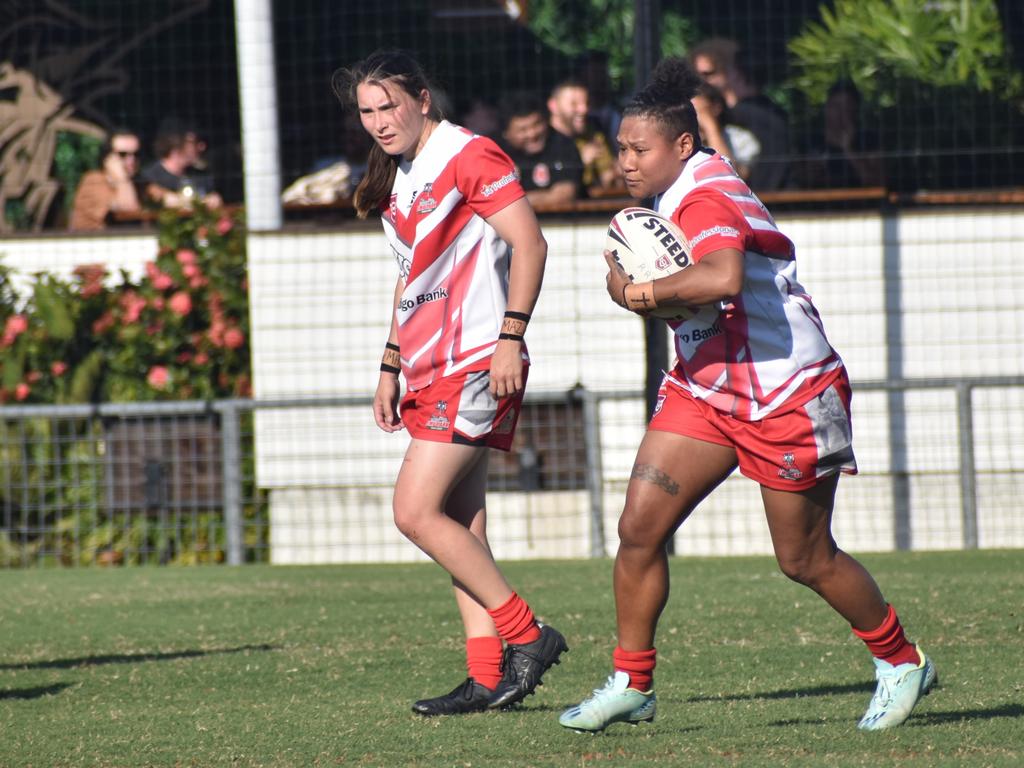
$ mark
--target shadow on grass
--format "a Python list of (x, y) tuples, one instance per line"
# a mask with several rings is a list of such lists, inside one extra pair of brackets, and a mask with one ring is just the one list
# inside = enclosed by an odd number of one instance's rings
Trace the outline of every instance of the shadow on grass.
[[(1024, 717), (1024, 706), (1013, 704), (987, 709), (978, 709), (950, 712), (929, 712), (913, 714), (903, 727), (919, 727), (932, 726), (947, 723), (982, 720), (1006, 717), (1011, 718), (1019, 718)], [(839, 718), (823, 718), (819, 719), (790, 719), (771, 722), (770, 726), (785, 727), (797, 725), (820, 725), (827, 722), (838, 722)]]
[(258, 645), (245, 645), (233, 648), (206, 650), (197, 650), (193, 649), (178, 651), (151, 653), (98, 655), (23, 663), (0, 664), (0, 670), (63, 669), (94, 666), (109, 664), (125, 664), (193, 658), (215, 655), (240, 653), (248, 651), (265, 652), (278, 649), (278, 645), (260, 644)]
[(4, 690), (0, 690), (0, 700), (26, 700), (40, 698), (44, 696), (53, 695), (57, 694), (72, 685), (71, 683), (59, 683), (50, 685), (19, 689)]
[(912, 716), (908, 724), (917, 726), (932, 725), (972, 720), (979, 720), (999, 718), (1019, 718), (1024, 717), (1024, 706), (1017, 704), (1009, 704), (999, 707), (984, 709), (976, 709), (959, 711), (939, 712), (926, 712)]
[(829, 696), (854, 693), (873, 692), (876, 684), (872, 681), (842, 685), (829, 685), (745, 694), (734, 694), (718, 696), (696, 696), (687, 698), (686, 701), (691, 703), (725, 701), (739, 701), (785, 699), (816, 696)]

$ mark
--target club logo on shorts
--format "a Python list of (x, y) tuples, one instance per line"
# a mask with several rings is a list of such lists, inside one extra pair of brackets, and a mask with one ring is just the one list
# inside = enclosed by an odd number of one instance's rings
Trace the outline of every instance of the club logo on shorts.
[(446, 415), (447, 403), (445, 400), (439, 400), (436, 404), (434, 412), (426, 422), (425, 428), (436, 431), (448, 431), (450, 427), (450, 422)]
[(497, 426), (493, 431), (495, 435), (506, 435), (511, 433), (516, 420), (517, 409), (513, 408), (508, 411)]
[(661, 412), (664, 403), (666, 399), (666, 394), (662, 393), (659, 393), (654, 410), (654, 416)]
[(782, 455), (783, 467), (779, 469), (778, 476), (781, 478), (795, 481), (800, 480), (803, 476), (803, 472), (795, 467), (795, 458), (793, 453), (787, 452)]

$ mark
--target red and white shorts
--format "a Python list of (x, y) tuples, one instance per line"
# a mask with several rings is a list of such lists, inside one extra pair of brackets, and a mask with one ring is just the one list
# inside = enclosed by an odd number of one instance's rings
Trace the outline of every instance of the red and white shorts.
[(524, 388), (514, 396), (495, 399), (489, 392), (489, 370), (465, 372), (438, 379), (422, 389), (406, 393), (401, 401), (400, 412), (402, 420), (411, 437), (417, 439), (494, 448), (505, 451), (510, 450), (522, 404), (529, 365), (523, 365)]
[(814, 486), (823, 478), (839, 472), (857, 474), (857, 466), (852, 447), (852, 429), (850, 415), (851, 390), (847, 377), (843, 374), (818, 395), (794, 410), (757, 421), (741, 421), (719, 411), (667, 379), (662, 382), (654, 415), (649, 424), (649, 429), (670, 432), (735, 449), (742, 474), (769, 488), (786, 491), (805, 490)]

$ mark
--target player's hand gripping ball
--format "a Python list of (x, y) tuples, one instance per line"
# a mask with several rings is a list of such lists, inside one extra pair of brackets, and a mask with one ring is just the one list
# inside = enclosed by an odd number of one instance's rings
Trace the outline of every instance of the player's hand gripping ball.
[[(641, 207), (628, 207), (614, 215), (608, 227), (605, 247), (634, 283), (642, 283), (671, 275), (691, 265), (685, 236), (674, 222), (652, 210)], [(665, 319), (681, 321), (693, 317), (699, 309), (680, 306), (654, 308), (648, 314)]]

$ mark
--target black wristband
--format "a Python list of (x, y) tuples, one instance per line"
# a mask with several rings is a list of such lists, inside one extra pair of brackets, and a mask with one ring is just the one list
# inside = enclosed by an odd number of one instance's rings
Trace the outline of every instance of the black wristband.
[(524, 336), (519, 334), (500, 333), (498, 337), (500, 341), (501, 340), (512, 340), (522, 342), (524, 341)]
[(380, 367), (380, 371), (397, 375), (401, 372), (400, 368), (383, 363), (381, 363)]
[(504, 313), (504, 317), (523, 321), (524, 322), (529, 322), (531, 318), (530, 314), (521, 312), (513, 311), (507, 311)]
[(385, 344), (386, 348), (397, 352), (400, 351), (400, 347), (396, 344), (394, 344), (390, 342), (389, 342)]

